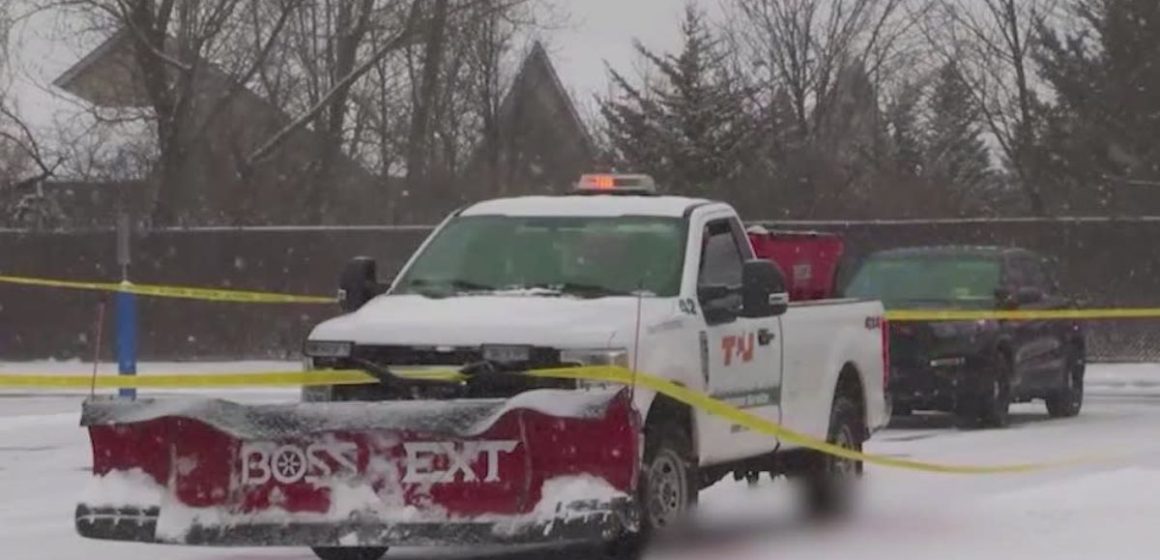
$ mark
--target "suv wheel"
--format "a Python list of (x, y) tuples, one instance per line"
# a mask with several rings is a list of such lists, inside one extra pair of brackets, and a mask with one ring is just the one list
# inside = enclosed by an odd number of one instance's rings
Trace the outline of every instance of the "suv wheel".
[(1083, 359), (1079, 352), (1074, 351), (1068, 359), (1067, 366), (1063, 374), (1062, 387), (1051, 392), (1046, 398), (1047, 409), (1050, 416), (1056, 418), (1074, 417), (1078, 415), (1082, 407), (1084, 394), (1084, 368)]
[(1008, 426), (1010, 420), (1009, 411), (1012, 399), (1011, 382), (1013, 375), (1013, 366), (1010, 359), (1004, 355), (998, 353), (993, 360), (993, 366), (986, 380), (974, 393), (966, 392), (960, 394), (956, 402), (955, 413), (959, 426), (963, 428), (1003, 428)]

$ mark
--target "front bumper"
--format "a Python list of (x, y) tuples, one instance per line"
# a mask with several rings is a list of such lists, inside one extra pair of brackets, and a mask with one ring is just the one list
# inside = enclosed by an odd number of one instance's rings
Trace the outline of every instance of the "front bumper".
[(986, 386), (986, 378), (991, 366), (983, 360), (970, 357), (954, 357), (908, 364), (892, 366), (889, 391), (893, 411), (906, 410), (934, 410), (951, 411), (959, 395), (975, 393)]
[(621, 535), (638, 530), (637, 509), (629, 498), (602, 503), (580, 502), (559, 509), (554, 516), (535, 518), (490, 519), (486, 521), (457, 521), (389, 523), (374, 519), (353, 519), (340, 523), (307, 523), (303, 522), (240, 524), (218, 526), (194, 525), (180, 538), (159, 537), (157, 530), (161, 512), (159, 507), (94, 508), (81, 503), (76, 509), (76, 529), (81, 536), (101, 540), (228, 547), (273, 546), (329, 547), (344, 546), (459, 546), (482, 545), (526, 545), (610, 541)]

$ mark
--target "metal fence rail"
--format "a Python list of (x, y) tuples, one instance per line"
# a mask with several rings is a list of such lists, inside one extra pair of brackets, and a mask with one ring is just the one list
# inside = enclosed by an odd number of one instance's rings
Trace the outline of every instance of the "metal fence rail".
[[(1121, 219), (1087, 217), (1048, 219), (885, 220), (861, 222), (771, 222), (772, 227), (838, 232), (846, 238), (848, 252), (841, 269), (848, 275), (869, 252), (893, 247), (937, 244), (1018, 245), (1058, 258), (1064, 291), (1080, 296), (1089, 307), (1158, 307), (1160, 298), (1160, 217)], [(348, 258), (359, 254), (378, 258), (382, 275), (392, 274), (428, 234), (432, 226), (412, 226), (192, 228), (143, 232), (134, 237), (133, 281), (143, 283), (186, 285), (307, 294), (334, 294), (338, 272)], [(143, 359), (177, 359), (293, 357), (313, 324), (339, 312), (330, 306), (253, 307), (242, 304), (149, 300), (141, 301), (141, 353)], [(91, 358), (96, 304), (103, 295), (71, 291), (46, 291), (40, 288), (0, 285), (0, 359)], [(0, 274), (100, 281), (119, 281), (113, 230), (43, 233), (0, 230)], [(1089, 326), (1089, 352), (1092, 359), (1106, 361), (1160, 361), (1160, 319), (1093, 321)], [(111, 347), (101, 351), (111, 357)]]

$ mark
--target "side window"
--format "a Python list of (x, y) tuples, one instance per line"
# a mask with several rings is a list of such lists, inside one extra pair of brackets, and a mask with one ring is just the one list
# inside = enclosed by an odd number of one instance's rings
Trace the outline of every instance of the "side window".
[(1003, 282), (1005, 288), (1012, 291), (1012, 293), (1020, 288), (1027, 286), (1028, 281), (1026, 268), (1024, 266), (1024, 261), (1019, 258), (1010, 258), (1006, 263), (1006, 269)]
[(1041, 290), (1045, 294), (1050, 294), (1053, 290), (1043, 263), (1039, 259), (1029, 258), (1025, 259), (1026, 269), (1027, 286)]
[(1046, 294), (1052, 291), (1048, 277), (1042, 263), (1031, 257), (1018, 257), (1011, 261), (1008, 274), (1008, 287), (1012, 289), (1035, 288)]
[(705, 227), (702, 240), (702, 254), (699, 267), (698, 286), (740, 287), (742, 283), (743, 260), (731, 223), (727, 218), (710, 222)]

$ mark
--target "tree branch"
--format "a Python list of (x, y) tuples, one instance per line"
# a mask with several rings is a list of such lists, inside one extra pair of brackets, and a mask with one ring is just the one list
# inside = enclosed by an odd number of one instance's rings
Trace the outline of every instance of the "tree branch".
[(316, 119), (328, 106), (332, 98), (348, 88), (357, 81), (389, 53), (404, 47), (413, 39), (419, 15), (419, 6), (423, 0), (412, 0), (406, 22), (402, 31), (378, 49), (350, 73), (330, 88), (310, 109), (280, 130), (245, 159), (245, 166), (251, 166), (272, 154), (276, 150), (294, 133)]
[(293, 0), (283, 3), (283, 8), (275, 25), (266, 41), (261, 47), (250, 66), (242, 75), (234, 79), (228, 91), (217, 99), (206, 115), (198, 129), (197, 136), (203, 134), (217, 115), (226, 108), (231, 100), (246, 87), (246, 86), (264, 66), (279, 37), (294, 11), (301, 5), (302, 0)]

